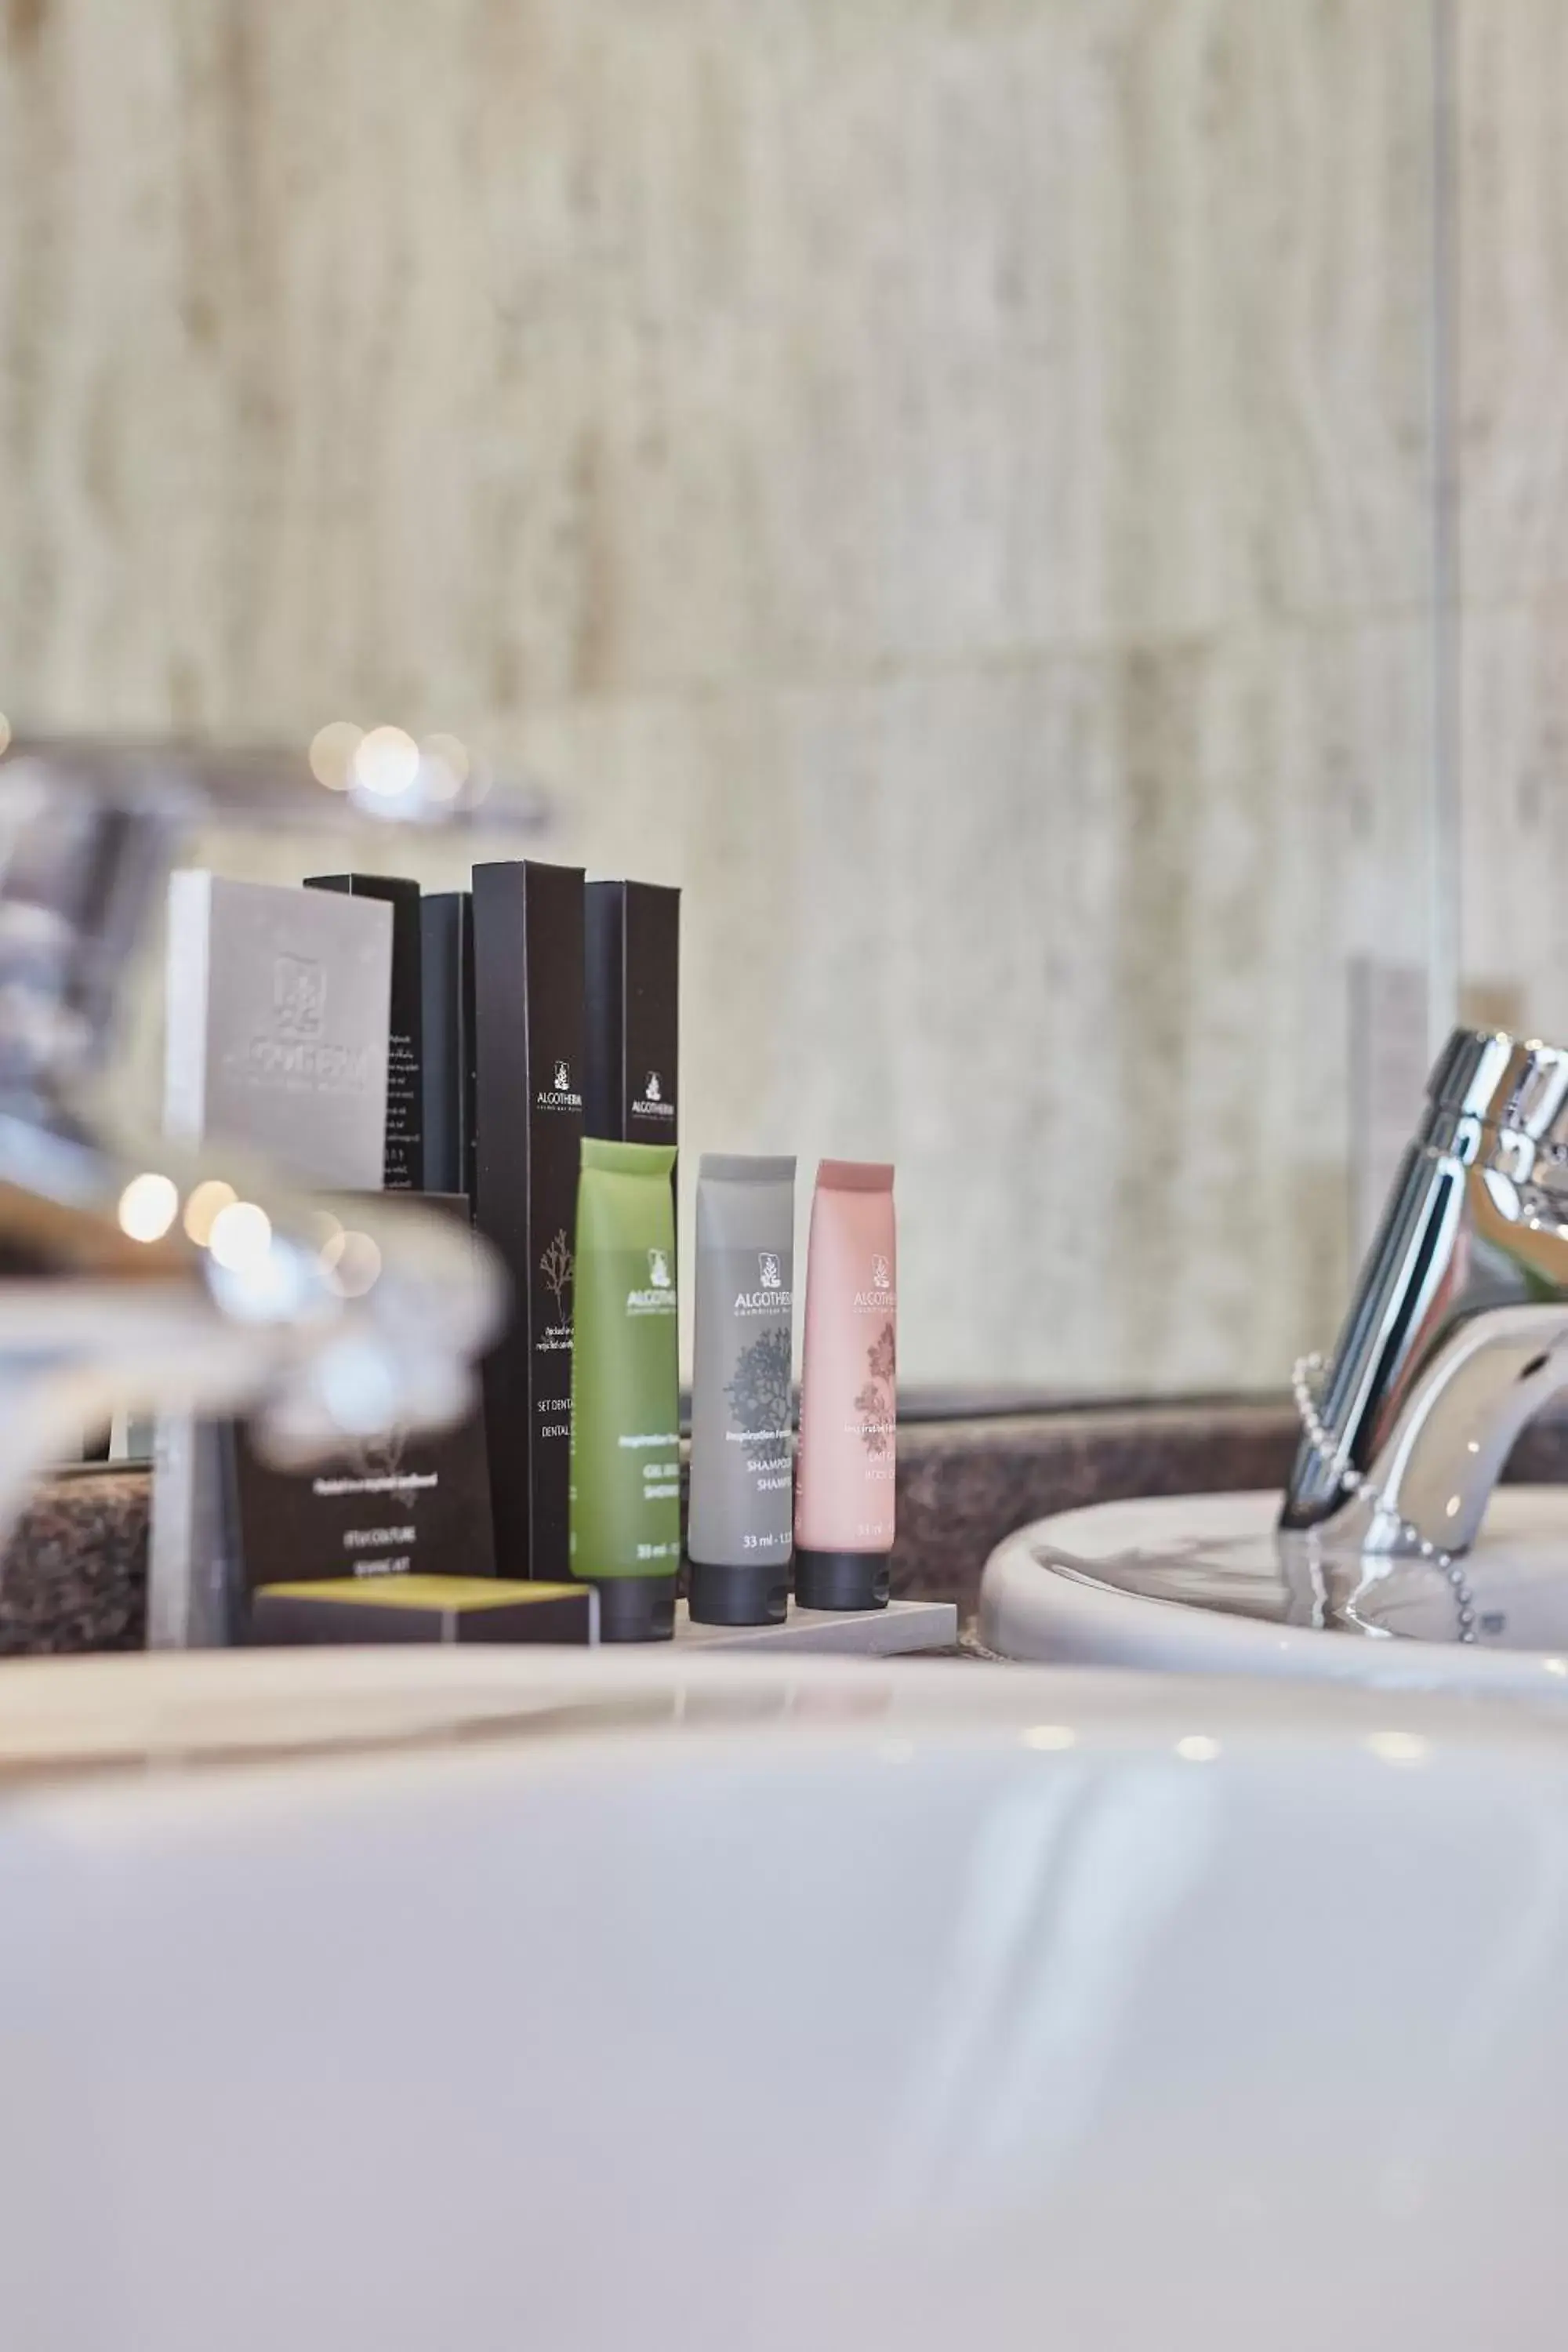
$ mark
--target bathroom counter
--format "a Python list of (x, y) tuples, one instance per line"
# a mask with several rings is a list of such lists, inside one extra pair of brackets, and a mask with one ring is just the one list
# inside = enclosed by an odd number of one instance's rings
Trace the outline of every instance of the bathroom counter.
[[(1294, 1416), (1284, 1400), (1092, 1403), (912, 1420), (899, 1430), (898, 1527), (891, 1586), (899, 1598), (955, 1601), (962, 1625), (973, 1619), (984, 1559), (1005, 1536), (1037, 1518), (1093, 1503), (1138, 1496), (1267, 1487), (1282, 1484), (1295, 1444)], [(72, 1469), (43, 1479), (0, 1568), (0, 1654), (140, 1648), (143, 1642), (151, 1473), (132, 1467)], [(1533, 1483), (1568, 1482), (1568, 1408), (1557, 1407), (1523, 1433), (1506, 1475)]]
[(151, 1475), (144, 1467), (89, 1467), (59, 1472), (41, 1480), (0, 1567), (0, 1655), (137, 1649), (144, 1645)]

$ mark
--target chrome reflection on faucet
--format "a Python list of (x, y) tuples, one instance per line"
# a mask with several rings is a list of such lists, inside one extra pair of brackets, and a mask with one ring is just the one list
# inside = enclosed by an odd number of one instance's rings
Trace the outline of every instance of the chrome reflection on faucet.
[(0, 1535), (13, 1523), (40, 1467), (61, 1455), (83, 1426), (121, 1407), (147, 1413), (255, 1414), (262, 1442), (281, 1458), (301, 1462), (394, 1425), (436, 1428), (457, 1420), (471, 1402), (473, 1365), (500, 1327), (505, 1286), (489, 1252), (448, 1220), (401, 1201), (354, 1202), (352, 1232), (321, 1204), (217, 1143), (193, 1154), (157, 1143), (124, 1153), (100, 1132), (86, 1105), (90, 1080), (108, 1053), (131, 959), (187, 825), (207, 807), (246, 802), (219, 760), (96, 747), (0, 763)]
[(1294, 1465), (1280, 1521), (1282, 1531), (1314, 1531), (1324, 1546), (1364, 1554), (1462, 1553), (1474, 1540), (1497, 1479), (1521, 1427), (1568, 1380), (1568, 1052), (1495, 1033), (1456, 1030), (1432, 1072), (1422, 1124), (1402, 1163), (1324, 1381), (1319, 1410), (1327, 1444), (1302, 1443)]

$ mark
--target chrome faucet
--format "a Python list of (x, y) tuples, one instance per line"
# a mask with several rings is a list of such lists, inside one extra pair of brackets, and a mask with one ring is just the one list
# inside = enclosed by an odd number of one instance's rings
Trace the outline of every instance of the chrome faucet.
[(1400, 1168), (1317, 1402), (1322, 1438), (1307, 1437), (1299, 1451), (1284, 1502), (1282, 1531), (1311, 1531), (1321, 1546), (1365, 1555), (1458, 1554), (1470, 1547), (1510, 1451), (1523, 1424), (1568, 1381), (1568, 1052), (1500, 1034), (1457, 1030), (1432, 1070), (1422, 1122)]
[(474, 1363), (500, 1326), (505, 1283), (489, 1250), (449, 1219), (392, 1197), (334, 1211), (218, 1142), (189, 1154), (161, 1141), (123, 1147), (100, 1131), (89, 1106), (92, 1080), (109, 1051), (130, 962), (186, 827), (215, 809), (311, 819), (306, 778), (290, 812), (286, 774), (168, 751), (79, 746), (0, 762), (0, 1537), (11, 1527), (39, 1469), (66, 1454), (83, 1426), (121, 1408), (177, 1416), (254, 1413), (259, 1439), (278, 1459), (300, 1462), (398, 1426), (437, 1427), (456, 1420), (470, 1402)]

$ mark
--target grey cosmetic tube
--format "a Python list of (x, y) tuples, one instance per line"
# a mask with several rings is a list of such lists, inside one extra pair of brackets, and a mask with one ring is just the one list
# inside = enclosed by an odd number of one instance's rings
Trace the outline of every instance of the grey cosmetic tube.
[(793, 1538), (791, 1401), (795, 1159), (702, 1155), (698, 1181), (695, 1274), (695, 1328), (689, 1529), (689, 1610), (694, 1622), (727, 1624), (776, 1623), (785, 1617)]

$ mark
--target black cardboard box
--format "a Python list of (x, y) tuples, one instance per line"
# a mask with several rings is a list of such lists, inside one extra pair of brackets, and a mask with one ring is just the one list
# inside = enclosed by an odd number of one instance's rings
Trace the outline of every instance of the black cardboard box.
[(474, 1196), (477, 1145), (477, 1083), (471, 893), (458, 891), (427, 894), (422, 903), (422, 940), (425, 1185), (429, 1192)]
[(585, 1038), (586, 1069), (584, 1132), (611, 1140), (673, 1144), (678, 1132), (680, 892), (677, 888), (628, 880), (589, 882), (585, 891)]
[[(304, 1468), (276, 1468), (258, 1451), (244, 1423), (234, 1429), (233, 1492), (239, 1557), (247, 1587), (350, 1577), (367, 1580), (403, 1573), (489, 1577), (496, 1572), (484, 1414), (478, 1400), (472, 1412), (453, 1428), (436, 1432), (392, 1432), (375, 1440), (346, 1445), (338, 1454)], [(468, 1224), (468, 1203), (459, 1196), (425, 1195), (425, 1205)], [(352, 1232), (355, 1196), (331, 1193), (321, 1202)]]
[(581, 870), (524, 860), (477, 866), (472, 877), (478, 1098), (475, 1221), (500, 1254), (513, 1282), (511, 1325), (484, 1369), (498, 1571), (503, 1576), (563, 1580), (568, 1577), (574, 1257), (583, 1122), (584, 1018), (584, 877)]

